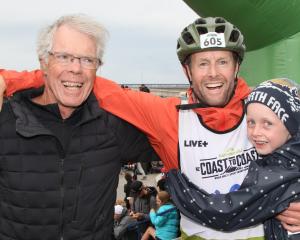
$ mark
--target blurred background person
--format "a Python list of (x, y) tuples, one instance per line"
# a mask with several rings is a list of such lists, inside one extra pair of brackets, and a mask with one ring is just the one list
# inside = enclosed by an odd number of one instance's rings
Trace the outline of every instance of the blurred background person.
[(152, 189), (144, 185), (143, 182), (136, 180), (138, 181), (134, 181), (131, 185), (131, 195), (133, 198), (132, 212), (131, 213), (132, 217), (138, 220), (149, 219), (148, 215), (150, 211), (150, 209), (155, 208), (156, 208), (156, 193), (157, 193), (155, 189)]
[(124, 191), (125, 195), (124, 200), (126, 204), (126, 208), (129, 209), (131, 208), (129, 200), (130, 196), (131, 189), (131, 185), (133, 181), (133, 177), (131, 173), (129, 172), (125, 172), (124, 179), (125, 177), (126, 183), (124, 185)]
[(151, 223), (155, 227), (149, 226), (146, 231), (142, 237), (142, 240), (147, 240), (151, 237), (157, 240), (171, 240), (179, 236), (179, 214), (177, 209), (170, 200), (170, 196), (168, 192), (164, 191), (159, 191), (156, 197), (156, 202), (158, 210), (151, 209), (150, 214)]
[(114, 210), (114, 236), (116, 240), (132, 240), (132, 238), (131, 234), (128, 230), (128, 227), (132, 224), (136, 222), (137, 221), (130, 216), (129, 217), (129, 213), (126, 207), (124, 207), (121, 205), (115, 205)]

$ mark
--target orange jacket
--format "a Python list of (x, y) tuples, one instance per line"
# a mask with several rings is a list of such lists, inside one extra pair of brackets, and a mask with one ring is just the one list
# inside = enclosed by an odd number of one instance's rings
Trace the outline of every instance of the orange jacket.
[[(97, 77), (94, 86), (94, 92), (98, 100), (101, 107), (110, 112), (131, 123), (147, 134), (152, 145), (162, 160), (166, 169), (178, 168), (178, 112), (175, 106), (181, 103), (179, 98), (163, 98), (147, 93), (127, 89), (123, 89), (115, 83), (109, 80), (103, 78)], [(195, 110), (201, 117), (206, 125), (210, 128), (216, 131), (225, 131), (235, 126), (239, 121), (243, 113), (243, 105), (242, 100), (246, 98), (250, 90), (243, 79), (239, 79), (235, 93), (230, 102), (223, 108), (199, 108)], [(0, 70), (0, 73), (5, 79), (7, 86), (6, 94), (10, 95), (15, 91), (32, 87), (40, 87), (43, 83), (43, 75), (41, 71), (25, 72), (20, 72)], [(189, 102), (192, 101), (190, 96)]]

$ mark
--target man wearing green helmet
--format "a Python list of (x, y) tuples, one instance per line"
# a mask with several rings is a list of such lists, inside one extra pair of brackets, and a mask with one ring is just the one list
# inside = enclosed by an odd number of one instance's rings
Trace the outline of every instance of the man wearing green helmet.
[(244, 56), (245, 48), (243, 36), (237, 28), (222, 18), (216, 18), (209, 17), (198, 19), (183, 30), (178, 40), (177, 49), (177, 54), (192, 87), (193, 95), (202, 106), (224, 107), (229, 101), (234, 93), (235, 86), (237, 82), (237, 74), (239, 69), (239, 65), (242, 61)]
[[(183, 30), (178, 40), (177, 49), (178, 57), (191, 86), (188, 92), (188, 105), (175, 98), (163, 99), (150, 94), (123, 89), (111, 81), (98, 77), (95, 82), (94, 91), (101, 107), (128, 121), (139, 128), (147, 134), (151, 143), (164, 163), (168, 175), (173, 174), (172, 179), (176, 178), (176, 171), (184, 173), (193, 184), (210, 193), (226, 193), (238, 189), (247, 173), (249, 162), (257, 159), (256, 151), (246, 137), (246, 124), (243, 106), (250, 89), (242, 78), (238, 77), (239, 66), (243, 59), (245, 48), (243, 36), (239, 30), (223, 18), (217, 17), (212, 17), (198, 19)], [(218, 231), (196, 223), (189, 218), (182, 214), (181, 219), (182, 239), (263, 239), (263, 229), (261, 223), (238, 231), (226, 232)], [(4, 71), (0, 71), (5, 79), (5, 83), (0, 81), (6, 88), (6, 94), (10, 94), (18, 89), (41, 86), (43, 82), (43, 77), (40, 71), (19, 73)], [(294, 225), (292, 231), (300, 231), (300, 204), (295, 203), (281, 215), (281, 220)], [(189, 189), (181, 189), (188, 194)], [(171, 187), (172, 182), (168, 182)]]

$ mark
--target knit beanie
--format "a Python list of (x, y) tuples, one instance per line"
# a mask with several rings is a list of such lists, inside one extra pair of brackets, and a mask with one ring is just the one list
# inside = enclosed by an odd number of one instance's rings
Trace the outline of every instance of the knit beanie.
[(254, 103), (259, 103), (263, 104), (272, 110), (278, 117), (283, 123), (291, 135), (294, 135), (298, 132), (300, 116), (300, 100), (298, 91), (299, 85), (293, 81), (285, 78), (278, 78), (265, 81), (255, 87), (248, 97), (246, 101), (246, 109), (249, 104)]

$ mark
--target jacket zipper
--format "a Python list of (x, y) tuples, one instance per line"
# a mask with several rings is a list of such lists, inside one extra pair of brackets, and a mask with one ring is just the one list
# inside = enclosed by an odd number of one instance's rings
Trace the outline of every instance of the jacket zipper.
[(79, 195), (81, 190), (80, 187), (80, 186), (82, 175), (83, 170), (82, 161), (81, 164), (79, 171), (79, 175), (76, 189), (75, 194), (75, 200), (73, 214), (73, 221), (76, 221), (77, 220), (78, 210)]
[(65, 193), (64, 188), (64, 158), (61, 158), (60, 165), (60, 173), (61, 177), (59, 178), (61, 179), (60, 184), (61, 184), (60, 186), (61, 204), (61, 211), (60, 234), (60, 240), (62, 240), (64, 239), (63, 234), (64, 236), (64, 197)]
[[(59, 140), (59, 139), (56, 138), (57, 142), (57, 145), (60, 158), (60, 189), (61, 205), (60, 224), (60, 240), (64, 240), (64, 200), (65, 194), (64, 181), (64, 177), (65, 173), (64, 170), (64, 166), (65, 156), (66, 156), (64, 148)], [(61, 121), (64, 123), (64, 120)]]

